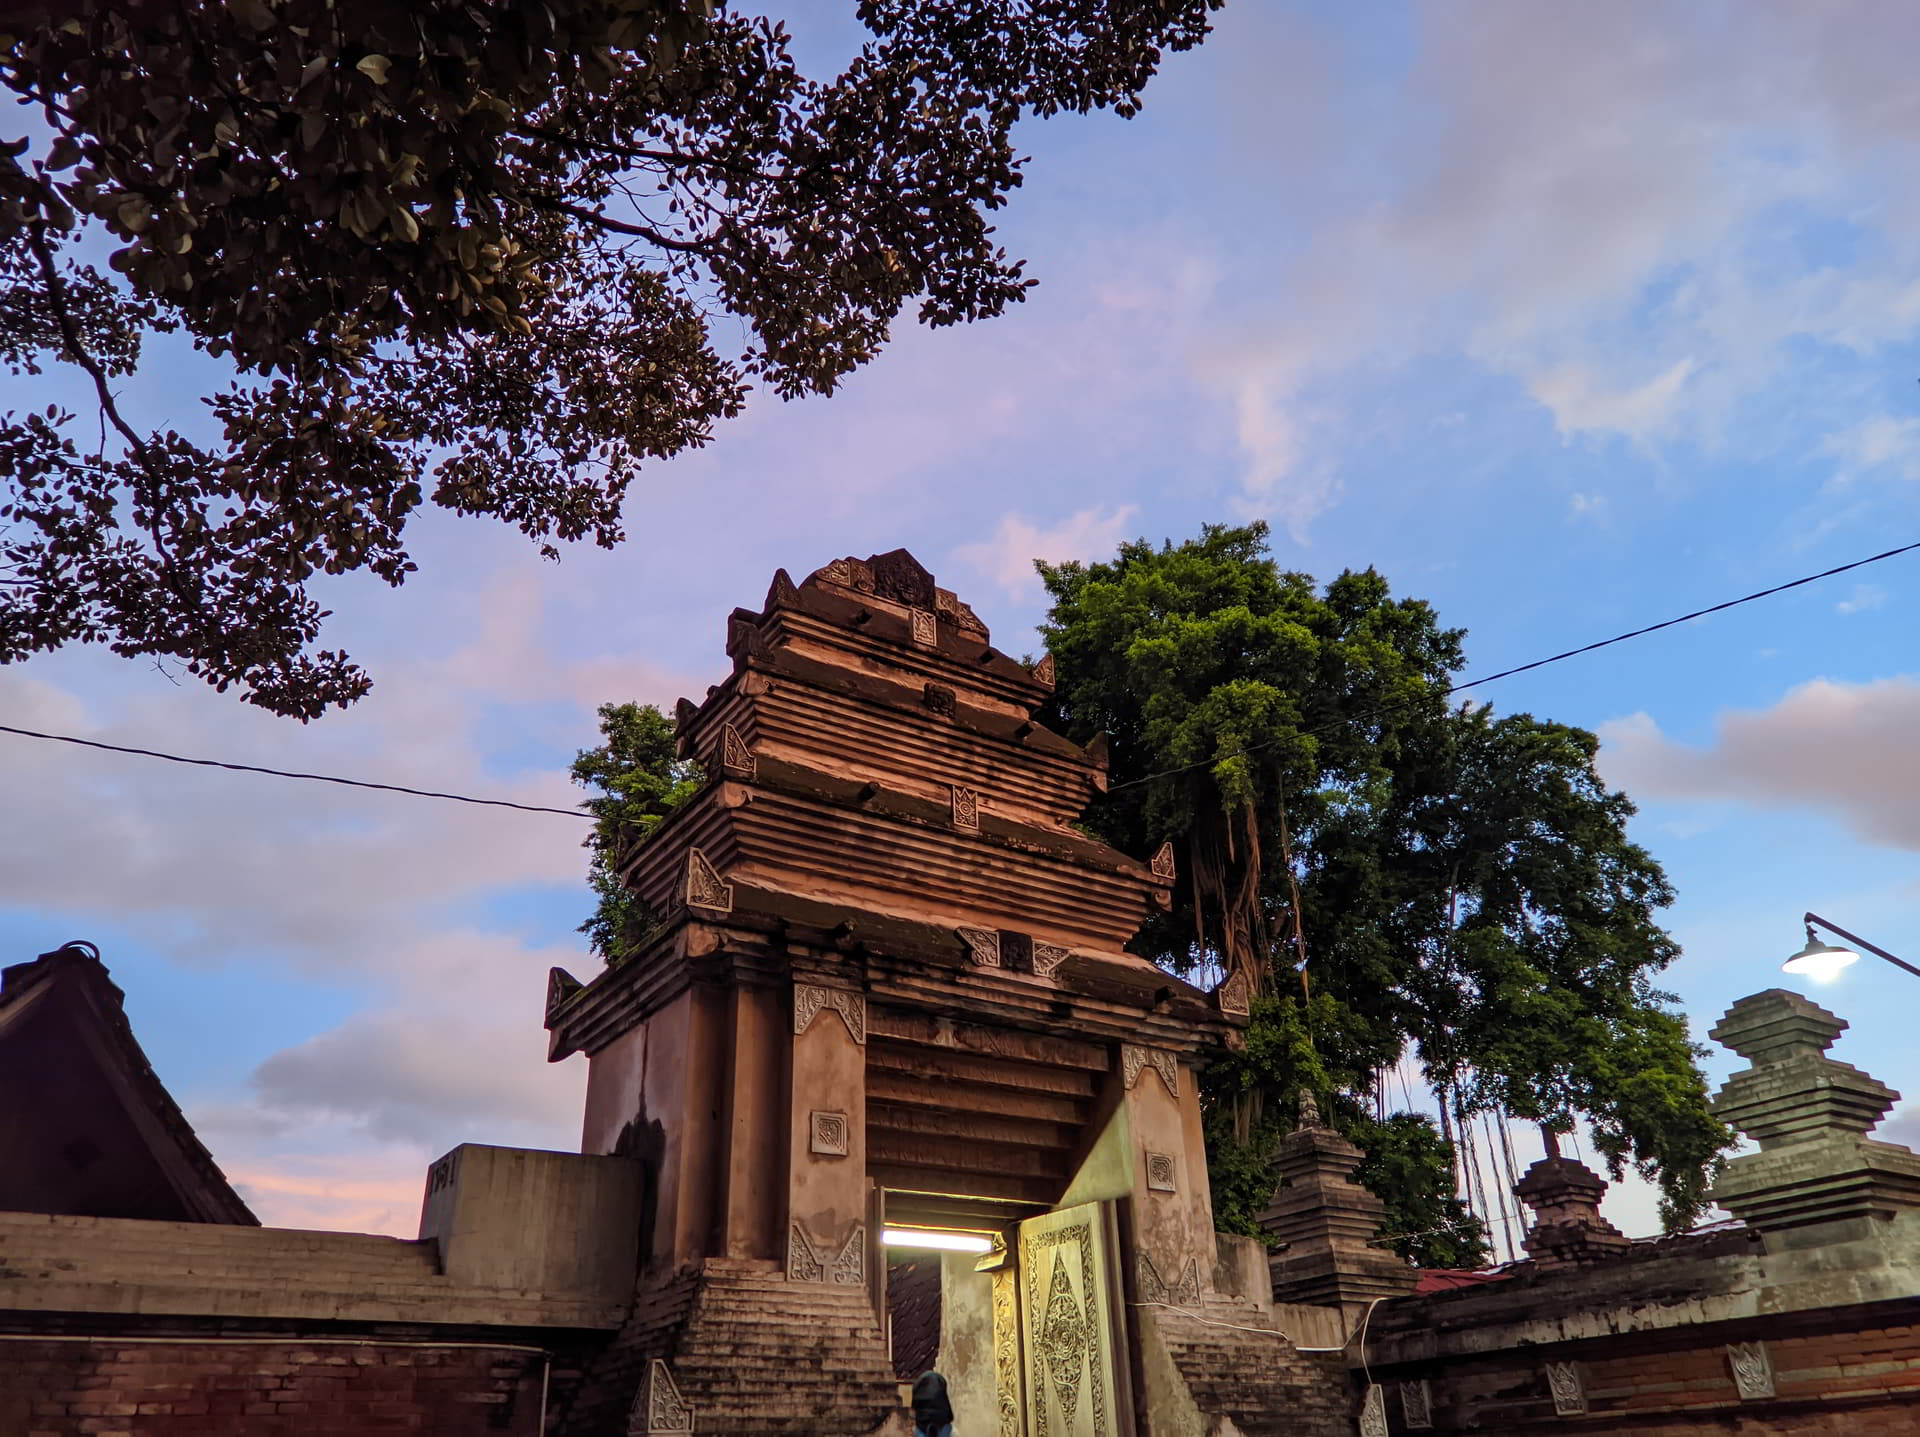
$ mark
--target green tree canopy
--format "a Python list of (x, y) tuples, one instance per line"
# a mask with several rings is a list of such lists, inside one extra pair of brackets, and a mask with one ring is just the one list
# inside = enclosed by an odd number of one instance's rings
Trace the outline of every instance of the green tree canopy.
[[(1043, 631), (1056, 663), (1055, 722), (1076, 739), (1112, 736), (1112, 789), (1087, 815), (1097, 833), (1139, 854), (1171, 838), (1182, 870), (1173, 912), (1142, 929), (1138, 949), (1174, 971), (1210, 978), (1244, 971), (1260, 991), (1244, 1050), (1224, 1057), (1207, 1077), (1218, 1211), (1244, 1223), (1266, 1200), (1261, 1157), (1291, 1118), (1299, 1089), (1370, 1097), (1384, 1072), (1415, 1051), (1448, 1120), (1488, 1110), (1562, 1127), (1583, 1116), (1616, 1177), (1629, 1161), (1660, 1185), (1670, 1226), (1693, 1220), (1727, 1132), (1712, 1118), (1685, 1024), (1652, 982), (1678, 951), (1654, 919), (1672, 893), (1657, 863), (1625, 835), (1630, 801), (1606, 789), (1592, 769), (1597, 740), (1582, 730), (1448, 702), (1447, 688), (1462, 662), (1461, 631), (1443, 629), (1427, 604), (1393, 597), (1379, 574), (1346, 572), (1323, 587), (1273, 564), (1263, 525), (1211, 526), (1186, 544), (1123, 544), (1113, 561), (1039, 566), (1054, 605)], [(1334, 1106), (1370, 1153), (1370, 1169), (1400, 1234), (1450, 1228), (1471, 1248), (1474, 1237), (1447, 1189), (1415, 1198), (1411, 1174), (1442, 1178), (1441, 1147)], [(1415, 1244), (1415, 1256), (1443, 1262), (1449, 1254)]]
[[(854, 12), (870, 38), (837, 77), (803, 75), (784, 31), (742, 0), (239, 0), (135, 5), (116, 0), (0, 0), (0, 86), (38, 114), (38, 128), (0, 144), (0, 366), (15, 374), (68, 365), (94, 393), (100, 426), (59, 410), (0, 414), (0, 663), (81, 641), (166, 658), (275, 712), (307, 719), (363, 695), (370, 680), (344, 653), (316, 649), (324, 613), (307, 587), (314, 575), (366, 570), (395, 585), (413, 569), (403, 531), (422, 503), (508, 521), (541, 542), (620, 539), (622, 501), (640, 464), (702, 444), (757, 380), (785, 397), (827, 392), (875, 354), (905, 310), (937, 326), (998, 315), (1032, 283), (988, 223), (1023, 177), (1011, 132), (1023, 116), (1110, 109), (1131, 116), (1164, 54), (1200, 44), (1218, 0), (1109, 4), (1086, 0), (862, 0)], [(234, 383), (207, 397), (215, 438), (137, 430), (113, 397), (152, 334), (172, 330), (234, 367)], [(113, 245), (105, 271), (84, 257)]]
[(584, 804), (596, 821), (584, 845), (590, 850), (588, 882), (595, 897), (595, 910), (580, 927), (594, 950), (610, 964), (620, 962), (645, 943), (657, 919), (622, 882), (621, 871), (634, 849), (652, 835), (663, 819), (695, 793), (705, 777), (698, 762), (678, 758), (672, 722), (656, 706), (626, 703), (600, 705), (598, 713), (602, 744), (579, 752), (569, 770), (574, 781), (593, 792)]

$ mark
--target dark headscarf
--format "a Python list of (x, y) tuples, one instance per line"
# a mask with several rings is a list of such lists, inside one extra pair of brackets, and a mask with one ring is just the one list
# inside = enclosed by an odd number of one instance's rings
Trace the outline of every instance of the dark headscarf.
[(938, 1372), (928, 1371), (915, 1381), (912, 1397), (912, 1409), (916, 1425), (927, 1430), (936, 1430), (953, 1422), (953, 1412), (948, 1399), (946, 1381)]

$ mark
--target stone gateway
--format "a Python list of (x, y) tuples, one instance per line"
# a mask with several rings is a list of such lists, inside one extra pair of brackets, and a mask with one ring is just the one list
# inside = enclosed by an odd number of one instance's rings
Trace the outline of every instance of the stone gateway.
[[(1139, 923), (1171, 900), (1173, 851), (1123, 855), (1072, 826), (1106, 780), (1104, 748), (1087, 751), (1034, 722), (1053, 676), (994, 650), (986, 626), (906, 551), (832, 561), (799, 584), (777, 573), (761, 610), (736, 610), (725, 626), (732, 673), (700, 702), (679, 705), (678, 743), (708, 780), (636, 853), (625, 876), (657, 923), (646, 949), (582, 987), (562, 975), (547, 1017), (553, 1056), (588, 1055), (587, 1151), (636, 1157), (645, 1168), (640, 1285), (634, 1315), (573, 1396), (566, 1431), (639, 1427), (645, 1374), (667, 1372), (699, 1431), (760, 1432), (863, 1434), (898, 1428), (900, 1398), (888, 1350), (885, 1231), (976, 1239), (987, 1255), (949, 1254), (941, 1269), (939, 1362), (965, 1430), (1061, 1437), (1206, 1431), (1215, 1419), (1247, 1420), (1187, 1383), (1180, 1360), (1211, 1311), (1252, 1366), (1295, 1355), (1274, 1325), (1259, 1260), (1223, 1263), (1210, 1208), (1194, 1063), (1237, 1035), (1245, 1014), (1125, 951)], [(1339, 1362), (1320, 1359), (1335, 1427), (1351, 1431), (1350, 1400)], [(956, 1340), (975, 1313), (982, 1341)]]

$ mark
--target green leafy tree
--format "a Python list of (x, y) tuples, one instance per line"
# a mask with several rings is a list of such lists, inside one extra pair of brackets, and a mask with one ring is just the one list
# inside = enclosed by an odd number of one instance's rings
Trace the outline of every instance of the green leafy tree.
[[(1087, 817), (1102, 837), (1140, 854), (1171, 838), (1183, 873), (1172, 912), (1141, 930), (1138, 950), (1174, 971), (1211, 979), (1244, 973), (1259, 990), (1244, 1050), (1225, 1056), (1205, 1078), (1218, 1211), (1245, 1225), (1272, 1187), (1263, 1163), (1290, 1118), (1298, 1090), (1366, 1096), (1411, 1047), (1422, 1061), (1445, 1120), (1490, 1110), (1560, 1126), (1584, 1115), (1616, 1176), (1628, 1161), (1661, 1185), (1669, 1224), (1691, 1221), (1728, 1134), (1712, 1117), (1685, 1025), (1650, 981), (1677, 953), (1653, 915), (1672, 895), (1656, 862), (1625, 836), (1629, 800), (1604, 788), (1593, 771), (1594, 737), (1577, 729), (1449, 705), (1446, 688), (1461, 664), (1461, 631), (1443, 629), (1427, 604), (1394, 597), (1376, 572), (1344, 573), (1323, 587), (1272, 562), (1263, 525), (1211, 526), (1183, 545), (1124, 544), (1112, 562), (1040, 566), (1053, 606), (1044, 633), (1056, 661), (1055, 721), (1075, 738), (1112, 735), (1112, 788)], [(1335, 1118), (1369, 1151), (1369, 1171), (1397, 1234), (1460, 1231), (1456, 1257), (1479, 1242), (1450, 1207), (1452, 1153), (1424, 1118), (1362, 1124), (1359, 1109), (1334, 1105)], [(1445, 1261), (1442, 1243), (1421, 1250), (1423, 1260)]]
[(621, 873), (636, 848), (650, 837), (664, 819), (698, 790), (704, 776), (700, 764), (677, 757), (672, 723), (655, 705), (603, 704), (598, 711), (603, 744), (579, 752), (570, 769), (573, 781), (595, 792), (583, 805), (595, 816), (594, 830), (584, 842), (590, 853), (588, 882), (595, 896), (595, 909), (579, 929), (608, 964), (618, 963), (645, 944), (659, 921), (622, 882)]
[[(1218, 0), (1139, 3), (862, 0), (854, 12), (870, 38), (837, 77), (803, 75), (781, 25), (716, 0), (236, 0), (135, 5), (115, 0), (0, 0), (0, 85), (38, 117), (27, 136), (0, 142), (0, 365), (15, 374), (68, 366), (93, 393), (100, 426), (59, 409), (0, 415), (0, 664), (80, 641), (168, 659), (275, 712), (307, 719), (362, 696), (370, 680), (345, 654), (316, 648), (324, 613), (307, 586), (315, 576), (365, 570), (396, 586), (413, 570), (403, 531), (423, 503), (510, 522), (540, 542), (620, 539), (622, 501), (641, 463), (702, 445), (758, 381), (784, 397), (826, 393), (876, 353), (904, 312), (939, 326), (1001, 314), (1031, 283), (988, 222), (1023, 177), (1011, 133), (1022, 117), (1107, 109), (1129, 117), (1164, 55), (1200, 44)], [(169, 330), (233, 368), (233, 384), (208, 396), (213, 435), (138, 431), (114, 399), (150, 336)], [(113, 246), (104, 271), (83, 257)]]
[(1339, 1116), (1340, 1125), (1366, 1154), (1353, 1178), (1385, 1201), (1390, 1220), (1382, 1235), (1402, 1257), (1421, 1267), (1472, 1268), (1483, 1265), (1489, 1253), (1485, 1225), (1454, 1192), (1455, 1164), (1453, 1147), (1424, 1115), (1401, 1111), (1380, 1120), (1352, 1105)]

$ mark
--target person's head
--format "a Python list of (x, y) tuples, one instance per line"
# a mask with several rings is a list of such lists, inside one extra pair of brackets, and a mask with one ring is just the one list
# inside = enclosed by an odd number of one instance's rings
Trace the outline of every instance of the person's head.
[(913, 1390), (913, 1403), (916, 1408), (935, 1408), (945, 1406), (947, 1399), (947, 1387), (944, 1377), (936, 1371), (929, 1370), (921, 1375), (915, 1382)]

